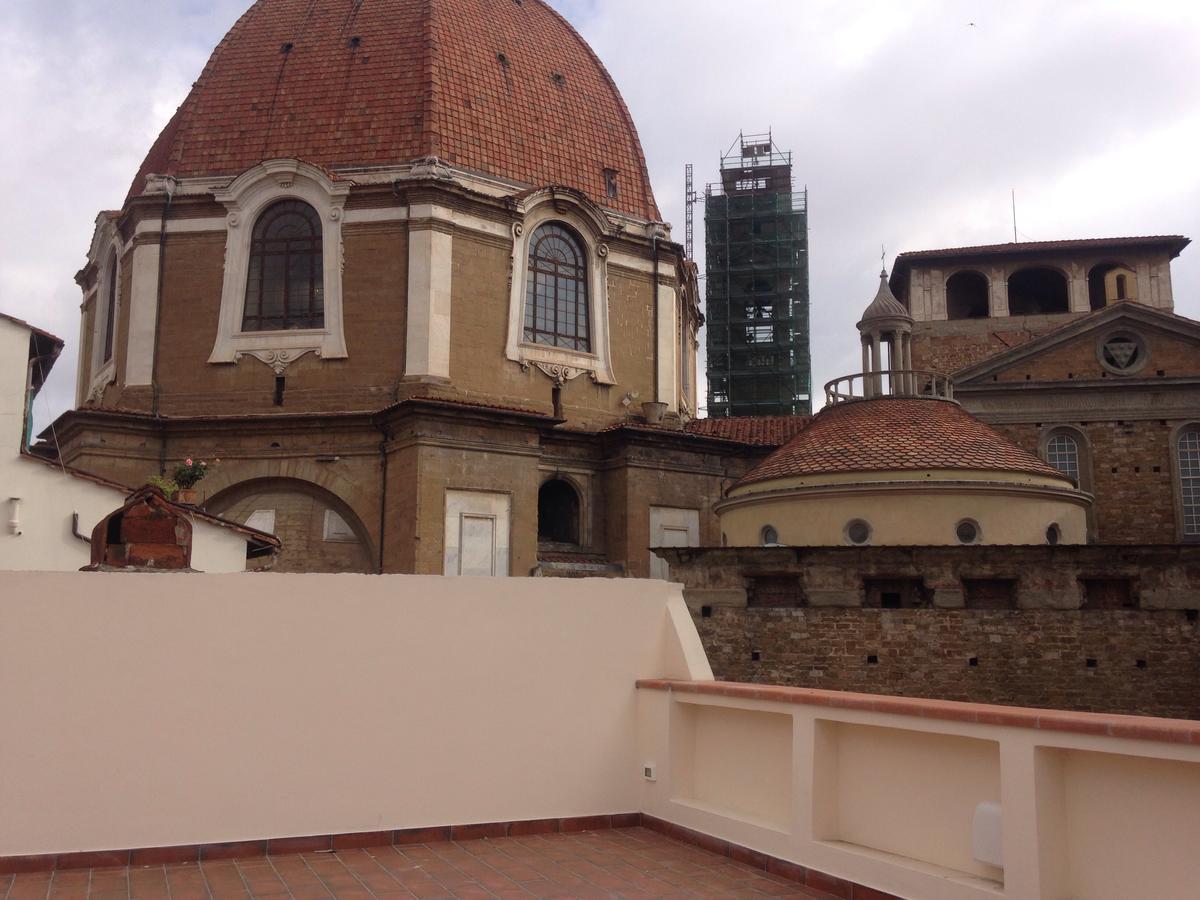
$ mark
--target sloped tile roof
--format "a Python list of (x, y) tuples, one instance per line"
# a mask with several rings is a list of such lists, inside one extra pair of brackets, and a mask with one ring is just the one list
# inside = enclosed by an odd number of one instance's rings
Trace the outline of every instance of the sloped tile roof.
[(685, 425), (685, 431), (698, 436), (717, 438), (755, 446), (772, 447), (781, 447), (803, 430), (811, 420), (812, 416), (744, 416), (736, 417), (695, 419)]
[(929, 399), (883, 398), (839, 404), (822, 410), (803, 431), (740, 480), (738, 486), (780, 478), (828, 473), (934, 469), (1018, 472), (1069, 479), (1041, 459), (1019, 447), (954, 403)]
[[(219, 44), (185, 101), (155, 142), (130, 190), (131, 197), (143, 191), (146, 175), (202, 176), (237, 175), (267, 158), (298, 158), (329, 171), (398, 164), (435, 155), (450, 164), (528, 186), (563, 185), (581, 190), (599, 204), (646, 218), (659, 219), (640, 142), (630, 114), (607, 70), (575, 30), (543, 0), (257, 0)], [(607, 197), (605, 169), (617, 171), (617, 198)]]

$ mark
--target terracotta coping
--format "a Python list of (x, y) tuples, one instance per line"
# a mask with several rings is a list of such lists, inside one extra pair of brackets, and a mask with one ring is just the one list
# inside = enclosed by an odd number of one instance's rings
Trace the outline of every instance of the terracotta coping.
[(1187, 745), (1200, 746), (1200, 721), (1015, 707), (953, 701), (902, 697), (814, 689), (726, 682), (681, 681), (661, 679), (639, 679), (637, 688), (728, 697), (745, 700), (763, 700), (791, 704), (868, 711), (924, 718), (1093, 735)]

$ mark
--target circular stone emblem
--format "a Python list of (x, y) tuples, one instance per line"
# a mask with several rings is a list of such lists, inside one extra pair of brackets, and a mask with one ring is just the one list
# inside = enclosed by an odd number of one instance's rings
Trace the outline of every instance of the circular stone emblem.
[(1143, 367), (1148, 357), (1144, 341), (1139, 336), (1129, 333), (1117, 333), (1104, 338), (1098, 347), (1098, 357), (1103, 367), (1114, 374), (1123, 375), (1133, 374)]

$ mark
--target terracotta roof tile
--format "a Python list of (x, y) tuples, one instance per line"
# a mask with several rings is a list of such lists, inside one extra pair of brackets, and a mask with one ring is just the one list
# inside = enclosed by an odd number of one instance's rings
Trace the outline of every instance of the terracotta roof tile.
[[(659, 219), (637, 131), (612, 78), (578, 33), (542, 0), (305, 0), (257, 0), (219, 44), (186, 100), (155, 142), (131, 188), (131, 196), (142, 192), (146, 175), (203, 176), (236, 175), (269, 158), (295, 157), (329, 170), (394, 165), (434, 155), (456, 166), (530, 186), (562, 185), (582, 190), (598, 203), (646, 218)], [(605, 168), (618, 172), (618, 198), (607, 197)]]
[(685, 431), (698, 436), (713, 437), (750, 445), (768, 447), (781, 447), (802, 431), (812, 420), (812, 416), (743, 416), (735, 417), (695, 419), (685, 426)]
[(794, 439), (737, 482), (739, 486), (779, 478), (826, 473), (934, 469), (1021, 472), (1070, 480), (1034, 455), (1017, 446), (954, 403), (930, 399), (886, 398), (851, 402), (825, 408)]

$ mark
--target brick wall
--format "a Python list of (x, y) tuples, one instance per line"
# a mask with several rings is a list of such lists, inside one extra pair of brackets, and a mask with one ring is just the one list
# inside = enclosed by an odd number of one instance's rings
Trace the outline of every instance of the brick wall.
[(694, 616), (717, 679), (1011, 705), (1200, 719), (1200, 654), (1196, 653), (1199, 624), (1184, 611), (1100, 610), (779, 609), (712, 609), (710, 617)]
[[(1182, 422), (1166, 420), (1064, 422), (1086, 436), (1090, 458), (1090, 472), (1081, 472), (1084, 489), (1096, 495), (1093, 510), (1096, 540), (1100, 543), (1170, 543), (1177, 540), (1176, 501), (1177, 486), (1172, 466), (1170, 444), (1175, 427)], [(1040, 424), (1028, 423), (993, 426), (1019, 445), (1036, 454), (1039, 448)]]
[[(706, 548), (663, 552), (688, 602), (718, 679), (1014, 705), (1177, 717), (1200, 718), (1200, 562), (1200, 546), (1061, 546), (1020, 546), (760, 548)], [(880, 608), (884, 589), (899, 608)]]

